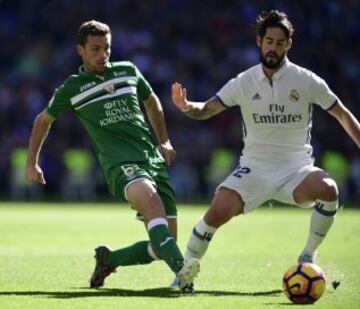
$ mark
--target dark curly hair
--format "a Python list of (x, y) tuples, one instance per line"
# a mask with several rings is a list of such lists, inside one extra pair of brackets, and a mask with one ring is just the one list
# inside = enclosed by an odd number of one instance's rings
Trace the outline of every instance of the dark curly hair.
[(288, 39), (291, 38), (294, 32), (294, 28), (292, 24), (288, 19), (288, 16), (283, 12), (281, 12), (277, 10), (272, 10), (268, 12), (267, 11), (263, 11), (257, 18), (256, 22), (257, 30), (258, 35), (262, 38), (263, 38), (266, 32), (267, 28), (271, 28), (276, 27), (281, 28), (285, 33)]

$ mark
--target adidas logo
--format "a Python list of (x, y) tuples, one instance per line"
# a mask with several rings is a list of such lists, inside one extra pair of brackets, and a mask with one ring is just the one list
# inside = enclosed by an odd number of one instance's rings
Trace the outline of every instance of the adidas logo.
[(261, 96), (257, 93), (252, 97), (252, 100), (261, 100)]

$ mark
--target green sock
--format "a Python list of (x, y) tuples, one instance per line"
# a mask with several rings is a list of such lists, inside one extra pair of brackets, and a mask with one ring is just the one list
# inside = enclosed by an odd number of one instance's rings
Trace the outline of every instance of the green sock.
[(128, 247), (124, 248), (114, 251), (110, 252), (106, 262), (109, 267), (115, 268), (119, 266), (127, 266), (141, 264), (148, 264), (155, 260), (150, 256), (147, 249), (149, 241), (140, 241)]
[(181, 269), (184, 261), (184, 259), (179, 249), (175, 240), (171, 235), (166, 225), (164, 224), (158, 224), (149, 229), (148, 233), (149, 233), (150, 240), (152, 247), (158, 256), (166, 262), (171, 269), (175, 274)]

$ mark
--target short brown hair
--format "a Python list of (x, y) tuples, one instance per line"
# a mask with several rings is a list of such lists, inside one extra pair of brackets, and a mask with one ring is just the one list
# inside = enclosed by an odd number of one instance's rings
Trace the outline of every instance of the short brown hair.
[(106, 24), (95, 20), (91, 20), (85, 22), (79, 27), (77, 35), (77, 44), (83, 45), (83, 47), (86, 43), (88, 34), (89, 35), (95, 35), (104, 36), (108, 34), (111, 34), (109, 26)]
[(288, 39), (291, 38), (294, 32), (294, 28), (290, 21), (289, 21), (288, 17), (284, 12), (280, 12), (277, 10), (271, 10), (270, 12), (264, 11), (260, 14), (259, 15), (256, 21), (258, 35), (262, 38), (263, 38), (266, 32), (267, 28), (272, 28), (277, 27), (282, 29), (285, 33)]

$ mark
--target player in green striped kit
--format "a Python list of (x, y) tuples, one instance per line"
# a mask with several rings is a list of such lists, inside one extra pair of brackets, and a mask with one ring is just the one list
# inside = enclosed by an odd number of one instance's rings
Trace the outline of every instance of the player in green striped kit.
[[(95, 249), (96, 266), (90, 280), (90, 286), (96, 288), (102, 286), (106, 277), (112, 273), (119, 266), (124, 266), (150, 263), (156, 259), (163, 259), (179, 279), (181, 292), (188, 293), (193, 291), (193, 280), (199, 270), (199, 262), (196, 258), (185, 262), (176, 242), (177, 226), (174, 192), (170, 186), (166, 169), (166, 164), (170, 165), (176, 154), (169, 141), (161, 103), (149, 84), (135, 65), (130, 62), (109, 62), (111, 46), (111, 37), (110, 28), (105, 24), (92, 20), (82, 24), (79, 29), (77, 39), (77, 50), (83, 61), (78, 73), (70, 76), (55, 92), (46, 109), (36, 117), (30, 137), (26, 176), (29, 181), (45, 184), (43, 173), (38, 163), (39, 154), (52, 122), (66, 110), (72, 109), (84, 126), (92, 140), (96, 153), (104, 172), (111, 193), (116, 197), (129, 202), (145, 222), (150, 239), (138, 242), (128, 247), (113, 251), (105, 246), (100, 246)], [(157, 139), (156, 143), (140, 109), (139, 102), (143, 102), (149, 120)]]

